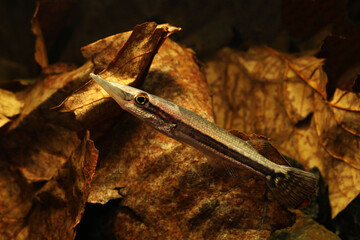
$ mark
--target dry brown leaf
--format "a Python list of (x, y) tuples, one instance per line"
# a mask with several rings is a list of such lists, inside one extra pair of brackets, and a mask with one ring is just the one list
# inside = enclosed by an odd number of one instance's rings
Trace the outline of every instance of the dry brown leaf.
[(62, 169), (59, 170), (54, 178), (47, 182), (36, 194), (36, 199), (33, 205), (32, 212), (28, 217), (29, 239), (41, 239), (45, 236), (49, 239), (73, 239), (75, 236), (75, 227), (79, 222), (85, 207), (86, 201), (91, 188), (91, 183), (95, 170), (98, 156), (98, 152), (93, 143), (89, 138), (89, 131), (68, 160)]
[(269, 240), (286, 239), (307, 239), (328, 240), (341, 240), (335, 233), (331, 232), (311, 218), (312, 217), (307, 216), (300, 212), (297, 212), (297, 218), (296, 223), (292, 226), (288, 228), (279, 230), (274, 232)]
[[(84, 129), (79, 123), (75, 122), (71, 114), (60, 113), (50, 110), (52, 106), (59, 104), (62, 99), (84, 83), (88, 78), (88, 74), (93, 71), (93, 65), (90, 61), (81, 67), (70, 72), (50, 76), (25, 90), (11, 95), (4, 103), (8, 104), (10, 100), (14, 100), (13, 95), (23, 104), (10, 123), (5, 126), (0, 136), (1, 156), (0, 162), (2, 171), (0, 175), (0, 239), (39, 239), (44, 238), (35, 235), (47, 227), (47, 223), (35, 225), (46, 219), (46, 210), (57, 209), (51, 219), (55, 218), (63, 209), (63, 221), (67, 217), (72, 219), (73, 223), (78, 223), (82, 214), (89, 190), (89, 184), (96, 165), (96, 159), (90, 167), (86, 167), (86, 182), (81, 176), (77, 175), (76, 187), (72, 182), (66, 185), (67, 191), (62, 191), (54, 181), (59, 180), (58, 174), (60, 169), (64, 172), (71, 170), (68, 175), (80, 170), (67, 165), (68, 161), (81, 141), (79, 137)], [(48, 202), (33, 202), (39, 196), (35, 192), (44, 184), (53, 188), (39, 190), (46, 195), (56, 195), (70, 197), (74, 188), (80, 191), (73, 194), (83, 199), (73, 199), (72, 206), (78, 206), (73, 209), (60, 208), (67, 204), (56, 201), (53, 206)], [(16, 103), (11, 103), (10, 109), (14, 115), (17, 110)], [(81, 156), (73, 154), (73, 161), (81, 162)], [(75, 224), (69, 228), (73, 231)], [(85, 158), (90, 153), (85, 152)], [(27, 222), (31, 218), (35, 221)], [(94, 151), (89, 152), (94, 155)], [(45, 204), (47, 208), (43, 208)]]
[(23, 102), (18, 100), (18, 99), (15, 94), (9, 91), (2, 89), (0, 89), (0, 128), (3, 126), (7, 123), (11, 121), (10, 118), (12, 118), (19, 114), (20, 114), (21, 111), (23, 106)]
[(89, 138), (89, 132), (87, 132), (83, 140), (71, 154), (62, 169), (58, 169), (53, 178), (47, 182), (36, 193), (34, 186), (26, 183), (20, 175), (5, 165), (4, 161), (0, 161), (1, 166), (0, 183), (0, 239), (42, 239), (46, 236), (47, 239), (73, 239), (75, 235), (75, 228), (80, 220), (84, 210), (86, 201), (91, 188), (91, 183), (95, 170), (98, 156), (98, 152), (93, 143)]
[[(343, 128), (340, 122), (337, 122), (335, 116), (342, 117), (351, 117), (348, 121), (358, 121), (360, 116), (360, 112), (351, 111), (351, 107), (349, 110), (339, 109), (330, 105), (315, 96), (314, 100), (315, 108), (314, 115), (314, 119), (316, 124), (317, 134), (321, 143), (325, 148), (328, 153), (334, 157), (342, 160), (360, 171), (360, 159), (359, 150), (358, 146), (360, 145), (360, 129), (355, 129), (354, 133), (352, 133)], [(334, 109), (338, 113), (334, 115)], [(347, 114), (348, 111), (351, 114)], [(357, 127), (355, 125), (351, 127)]]
[(79, 16), (79, 3), (75, 1), (61, 0), (52, 1), (44, 0), (36, 0), (36, 8), (33, 16), (31, 20), (31, 27), (32, 31), (35, 36), (35, 60), (41, 67), (45, 74), (52, 73), (51, 70), (58, 70), (60, 69), (49, 66), (49, 61), (54, 61), (54, 59), (49, 59), (48, 53), (54, 52), (55, 47), (57, 52), (61, 51), (63, 47), (59, 42), (59, 37), (62, 33), (70, 31), (75, 27), (72, 21), (74, 17)]
[(24, 104), (20, 114), (9, 125), (9, 131), (4, 134), (0, 139), (0, 143), (3, 148), (3, 152), (7, 154), (8, 161), (11, 161), (12, 167), (19, 170), (23, 175), (27, 181), (32, 182), (42, 181), (51, 179), (56, 172), (61, 168), (80, 141), (78, 137), (77, 131), (83, 131), (83, 127), (76, 123), (71, 115), (59, 113), (49, 109), (60, 101), (60, 99), (84, 82), (92, 68), (92, 64), (89, 62), (76, 70), (58, 75), (51, 76), (31, 87), (23, 93), (19, 93)]
[(32, 185), (25, 182), (24, 181), (18, 172), (14, 171), (9, 164), (4, 161), (4, 157), (2, 154), (0, 162), (0, 239), (25, 239), (29, 232), (25, 229), (26, 223), (26, 218), (32, 206), (32, 198), (34, 194), (34, 190)]
[[(84, 57), (93, 58), (96, 71), (102, 71), (99, 75), (109, 80), (125, 84), (134, 85), (143, 80), (153, 59), (153, 58), (165, 39), (171, 34), (179, 30), (179, 29), (166, 24), (161, 25), (151, 22), (136, 26), (132, 32), (121, 33), (98, 41), (82, 48)], [(108, 94), (98, 85), (95, 82), (91, 81), (66, 99), (58, 108), (61, 112), (74, 112), (78, 120), (86, 121), (88, 118), (97, 119), (106, 119), (106, 116), (98, 113), (103, 100)]]
[[(77, 84), (81, 83), (88, 78), (89, 73), (93, 71), (93, 64), (90, 62), (86, 62), (84, 65), (72, 71), (63, 73), (58, 75), (53, 75), (49, 76), (24, 92), (18, 93), (19, 97), (24, 103), (23, 108), (19, 117), (14, 120), (9, 128), (10, 130), (14, 129), (30, 114), (38, 108), (43, 104), (47, 102), (52, 97), (68, 85), (70, 85), (67, 90), (72, 90)], [(49, 106), (49, 109), (53, 106)], [(77, 82), (76, 85), (74, 82)]]
[(35, 60), (42, 68), (47, 67), (49, 63), (48, 62), (47, 52), (43, 35), (40, 23), (37, 16), (39, 11), (40, 3), (40, 1), (37, 1), (37, 4), (35, 12), (31, 20), (31, 28), (33, 33), (36, 37), (35, 44)]
[(360, 157), (357, 146), (360, 140), (358, 119), (360, 111), (358, 94), (337, 90), (332, 100), (327, 102), (326, 88), (327, 77), (322, 68), (323, 60), (308, 56), (297, 57), (281, 53), (269, 48), (252, 48), (247, 52), (238, 52), (228, 49), (220, 51), (215, 60), (208, 62), (206, 73), (209, 84), (213, 94), (214, 108), (217, 123), (228, 129), (235, 129), (245, 132), (261, 134), (271, 138), (283, 153), (303, 163), (308, 168), (317, 166), (329, 185), (330, 200), (334, 217), (356, 196), (360, 193), (360, 189), (357, 183), (360, 176)]
[(57, 63), (46, 66), (48, 67), (43, 67), (42, 72), (47, 75), (54, 74), (60, 74), (65, 72), (69, 72), (74, 70), (77, 68), (76, 65), (72, 64), (65, 63), (59, 62), (61, 63)]
[(157, 25), (154, 21), (136, 26), (129, 38), (117, 54), (99, 75), (104, 78), (110, 81), (117, 81), (121, 80), (121, 83), (128, 85), (136, 85), (138, 81), (142, 81), (147, 73), (154, 57), (158, 50), (169, 35), (180, 30), (180, 29), (167, 24)]
[[(100, 71), (106, 68), (111, 61), (115, 58), (119, 50), (123, 48), (126, 42), (134, 31), (129, 31), (127, 32), (119, 33), (99, 40), (95, 42), (85, 46), (81, 48), (82, 55), (87, 59), (91, 59), (95, 66), (97, 66), (96, 71)], [(113, 50), (116, 49), (117, 51)]]
[(329, 103), (330, 107), (333, 112), (336, 122), (341, 125), (344, 130), (356, 135), (360, 135), (359, 131), (360, 127), (360, 122), (356, 119), (358, 111), (360, 113), (360, 100), (359, 93), (357, 93), (336, 89), (334, 95)]
[[(18, 95), (25, 104), (19, 116), (10, 124), (9, 132), (0, 138), (3, 156), (11, 165), (2, 164), (5, 178), (0, 178), (0, 195), (6, 197), (14, 193), (8, 201), (0, 202), (1, 224), (7, 228), (1, 234), (19, 239), (70, 239), (74, 238), (74, 229), (80, 220), (89, 191), (97, 160), (97, 151), (90, 140), (88, 132), (82, 142), (79, 138), (88, 126), (96, 128), (93, 132), (110, 133), (98, 141), (102, 156), (99, 169), (95, 175), (89, 202), (102, 203), (126, 195), (123, 201), (124, 207), (119, 209), (113, 230), (118, 238), (165, 238), (169, 237), (182, 239), (239, 237), (243, 239), (266, 239), (273, 230), (289, 226), (293, 223), (294, 216), (275, 201), (269, 201), (264, 182), (243, 170), (236, 181), (222, 171), (211, 168), (203, 154), (166, 137), (125, 114), (114, 127), (109, 118), (115, 118), (120, 108), (111, 101), (104, 102), (104, 92), (92, 82), (83, 85), (91, 71), (100, 71), (101, 76), (114, 81), (123, 81), (127, 84), (138, 84), (148, 75), (141, 88), (179, 104), (212, 121), (212, 107), (206, 81), (194, 59), (193, 52), (183, 48), (170, 40), (165, 40), (167, 36), (178, 29), (170, 26), (146, 23), (136, 27), (134, 31), (107, 38), (83, 48), (83, 55), (93, 59), (83, 66), (70, 72), (50, 76), (24, 92)], [(264, 155), (283, 161), (277, 150), (270, 146), (256, 143), (255, 147)], [(295, 119), (304, 117), (309, 108), (297, 109), (295, 105), (287, 110), (293, 113)], [(60, 109), (71, 113), (60, 113), (49, 109), (57, 103), (68, 96)], [(82, 85), (80, 89), (69, 97), (69, 92)], [(28, 196), (26, 201), (20, 197), (23, 192)], [(242, 134), (241, 138), (259, 138)], [(112, 130), (102, 132), (104, 125)], [(21, 213), (13, 210), (15, 203)], [(14, 170), (18, 175), (10, 177)]]

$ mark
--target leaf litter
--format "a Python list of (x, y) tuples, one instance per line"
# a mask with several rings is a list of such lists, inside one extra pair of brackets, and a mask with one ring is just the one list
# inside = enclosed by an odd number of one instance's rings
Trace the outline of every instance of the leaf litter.
[[(160, 25), (153, 23), (139, 25), (131, 32), (121, 33), (98, 41), (82, 48), (82, 52), (85, 57), (92, 59), (96, 71), (102, 71), (98, 74), (102, 77), (115, 82), (121, 82), (122, 84), (137, 85), (139, 81), (142, 81), (146, 75), (151, 62), (157, 51), (167, 36), (179, 30), (179, 29), (166, 24)], [(87, 117), (98, 118), (99, 113), (96, 108), (104, 98), (109, 96), (101, 87), (91, 80), (85, 85), (69, 97), (60, 105), (58, 109), (63, 112), (74, 112), (77, 119), (82, 120)], [(95, 114), (88, 116), (90, 112), (95, 112)]]
[[(227, 236), (251, 239), (255, 236), (263, 239), (268, 237), (274, 229), (291, 225), (294, 220), (293, 215), (273, 200), (267, 200), (272, 197), (266, 194), (266, 187), (264, 182), (256, 178), (246, 170), (242, 170), (237, 179), (229, 177), (224, 170), (217, 170), (211, 167), (203, 154), (155, 131), (144, 123), (135, 119), (129, 114), (124, 113), (108, 135), (98, 142), (100, 151), (100, 164), (94, 177), (93, 190), (89, 198), (90, 203), (106, 203), (111, 200), (125, 196), (122, 202), (127, 210), (119, 209), (116, 216), (114, 232), (117, 238), (142, 238), (146, 239), (167, 238), (195, 239), (202, 238), (222, 238)], [(194, 59), (193, 52), (181, 47), (173, 41), (166, 40), (155, 57), (145, 81), (140, 88), (185, 107), (199, 114), (208, 120), (213, 121), (212, 108), (209, 92), (204, 75), (199, 71), (199, 67)], [(283, 159), (278, 153), (277, 157)]]
[(358, 149), (360, 138), (360, 130), (358, 120), (360, 116), (359, 107), (359, 97), (357, 93), (336, 89), (334, 96), (328, 101), (326, 91), (327, 77), (322, 68), (324, 60), (309, 56), (295, 56), (281, 53), (269, 48), (252, 47), (246, 52), (240, 52), (229, 49), (222, 49), (213, 60), (207, 63), (206, 74), (213, 98), (216, 122), (227, 129), (235, 129), (248, 133), (252, 132), (270, 137), (277, 147), (282, 153), (300, 161), (307, 169), (318, 167), (329, 186), (329, 194), (333, 217), (346, 207), (360, 192), (359, 184), (360, 176), (359, 160), (360, 156)]
[[(229, 236), (248, 239), (269, 237), (272, 231), (292, 225), (294, 216), (266, 194), (265, 183), (243, 170), (236, 181), (219, 170), (209, 167), (207, 159), (200, 153), (160, 134), (125, 113), (117, 120), (119, 109), (96, 84), (88, 81), (90, 72), (98, 72), (102, 77), (127, 84), (134, 85), (186, 107), (213, 122), (213, 110), (206, 81), (191, 50), (182, 47), (167, 38), (170, 34), (179, 30), (169, 25), (159, 25), (152, 23), (146, 23), (135, 27), (133, 31), (115, 35), (101, 40), (82, 48), (83, 55), (90, 60), (78, 69), (63, 67), (52, 75), (23, 92), (17, 94), (23, 105), (16, 111), (14, 120), (8, 121), (3, 127), (6, 133), (1, 138), (4, 176), (14, 176), (2, 178), (0, 192), (7, 199), (1, 203), (0, 223), (5, 229), (0, 234), (18, 239), (35, 239), (46, 236), (52, 239), (75, 238), (74, 229), (80, 220), (87, 200), (93, 203), (105, 203), (112, 199), (125, 197), (123, 203), (128, 211), (117, 210), (114, 231), (117, 238), (136, 236), (152, 238), (168, 236), (182, 238), (220, 237)], [(266, 102), (267, 111), (242, 111), (267, 137), (279, 130), (265, 128), (259, 121), (270, 117), (269, 123), (279, 123), (283, 120), (290, 127), (297, 121), (305, 119), (313, 110), (313, 106), (293, 104), (281, 112), (291, 115), (291, 119), (279, 115), (282, 119), (271, 117), (271, 109), (276, 110), (275, 104), (278, 100), (269, 101), (263, 96), (265, 92), (277, 97), (280, 93), (276, 85), (282, 82), (276, 79), (269, 87), (245, 85), (240, 88), (256, 89), (257, 96), (248, 96), (258, 100), (258, 109)], [(256, 132), (251, 122), (243, 123), (244, 129), (233, 123), (240, 123), (236, 113), (230, 110), (229, 116), (222, 116), (227, 128), (250, 132)], [(229, 93), (221, 110), (214, 97), (216, 119), (220, 119), (224, 108), (238, 109), (246, 94), (240, 99)], [(286, 163), (274, 147), (254, 144), (267, 157)], [(287, 85), (290, 104), (297, 95), (293, 91), (300, 85), (306, 97), (314, 93), (296, 81)], [(224, 83), (235, 92), (240, 85), (230, 70)], [(101, 157), (96, 172), (97, 152), (86, 129), (90, 129), (97, 142)], [(291, 71), (279, 71), (269, 68), (265, 73), (278, 75), (277, 79)], [(227, 66), (236, 72), (236, 76), (249, 74), (239, 71), (239, 63)], [(256, 53), (248, 66), (249, 70), (258, 67)], [(306, 65), (306, 60), (303, 68), (318, 76), (318, 70)], [(233, 132), (241, 138), (264, 139), (255, 135), (249, 136)], [(321, 87), (323, 83), (312, 79), (312, 88)], [(37, 59), (44, 69), (49, 68), (46, 60)], [(54, 111), (49, 109), (59, 103), (64, 100)], [(270, 80), (260, 75), (260, 82)], [(288, 132), (283, 129), (284, 139)], [(20, 198), (25, 192), (27, 199)], [(283, 148), (289, 152), (292, 148)], [(46, 56), (43, 51), (39, 56)]]

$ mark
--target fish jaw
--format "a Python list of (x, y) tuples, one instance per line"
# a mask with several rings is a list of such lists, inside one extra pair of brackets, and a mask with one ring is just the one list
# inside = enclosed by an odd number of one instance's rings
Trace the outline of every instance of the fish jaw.
[(104, 89), (120, 106), (122, 108), (126, 111), (129, 106), (129, 103), (133, 100), (135, 96), (141, 92), (141, 91), (135, 88), (133, 88), (129, 86), (114, 82), (111, 82), (104, 79), (98, 75), (91, 73), (90, 72), (90, 77)]
[[(166, 135), (172, 137), (173, 133), (174, 126), (173, 120), (180, 117), (179, 114), (178, 107), (174, 104), (156, 96), (135, 88), (129, 86), (114, 82), (108, 81), (95, 74), (90, 73), (90, 77), (95, 80), (120, 106), (124, 110), (145, 122)], [(137, 104), (135, 100), (138, 95), (146, 96), (147, 100), (146, 104), (142, 105)]]

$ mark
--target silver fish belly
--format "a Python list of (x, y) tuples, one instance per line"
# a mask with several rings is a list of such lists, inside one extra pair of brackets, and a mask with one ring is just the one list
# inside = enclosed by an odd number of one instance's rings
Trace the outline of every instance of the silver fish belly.
[(110, 82), (97, 75), (91, 73), (90, 76), (125, 110), (149, 124), (162, 133), (172, 138), (185, 143), (201, 151), (215, 159), (225, 166), (230, 166), (236, 168), (246, 168), (265, 179), (267, 185), (272, 192), (275, 198), (284, 206), (290, 208), (295, 208), (310, 197), (316, 191), (317, 183), (317, 177), (313, 174), (296, 168), (275, 164), (260, 154), (247, 142), (239, 138), (195, 113), (187, 109), (161, 98), (132, 87), (113, 82)]

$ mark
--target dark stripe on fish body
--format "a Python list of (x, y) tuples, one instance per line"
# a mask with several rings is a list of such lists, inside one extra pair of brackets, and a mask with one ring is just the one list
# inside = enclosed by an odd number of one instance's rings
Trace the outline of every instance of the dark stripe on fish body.
[[(218, 152), (213, 155), (219, 155), (219, 154), (230, 157), (230, 158), (237, 163), (231, 162), (224, 162), (230, 164), (239, 168), (238, 163), (243, 167), (249, 168), (254, 171), (266, 176), (274, 174), (274, 170), (243, 155), (237, 151), (231, 148), (211, 137), (198, 130), (193, 128), (192, 126), (188, 125), (183, 122), (179, 122), (177, 125), (177, 131), (180, 131), (189, 136), (195, 140), (208, 147), (214, 152)], [(219, 161), (226, 161), (228, 160), (219, 159)], [(190, 140), (188, 144), (192, 145)]]
[(146, 111), (151, 114), (155, 114), (154, 113), (164, 121), (168, 123), (169, 123), (175, 120), (174, 117), (165, 111), (163, 110), (159, 107), (155, 105), (150, 102), (149, 102), (147, 106), (143, 109)]
[[(240, 153), (235, 149), (233, 149), (223, 143), (218, 141), (212, 137), (186, 123), (180, 119), (177, 119), (173, 116), (159, 107), (149, 102), (147, 106), (144, 108), (148, 113), (154, 113), (163, 120), (168, 123), (172, 123), (176, 125), (174, 131), (178, 133), (181, 132), (184, 134), (184, 137), (188, 136), (191, 138), (186, 143), (194, 147), (198, 147), (194, 143), (194, 141), (197, 141), (203, 145), (203, 148), (197, 148), (201, 151), (205, 149), (209, 149), (213, 155), (217, 155), (217, 156), (221, 155), (226, 156), (231, 158), (231, 161), (227, 160), (219, 159), (219, 161), (225, 161), (225, 164), (229, 164), (235, 167), (239, 167), (240, 165), (256, 172), (261, 175), (265, 175), (265, 176), (274, 174), (274, 170), (263, 164), (246, 157)], [(181, 107), (179, 108), (180, 112), (185, 113), (190, 111)], [(192, 116), (201, 117), (191, 112)], [(207, 120), (203, 119), (208, 124), (213, 124)], [(188, 114), (184, 114), (184, 117), (188, 116)], [(180, 141), (184, 141), (184, 139), (179, 139)], [(233, 136), (237, 139), (239, 137)]]

